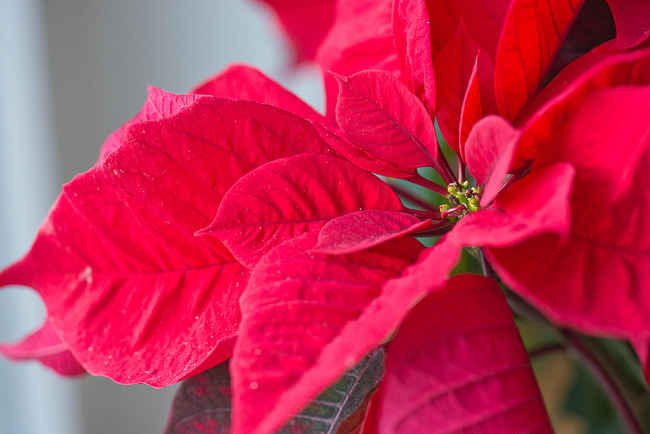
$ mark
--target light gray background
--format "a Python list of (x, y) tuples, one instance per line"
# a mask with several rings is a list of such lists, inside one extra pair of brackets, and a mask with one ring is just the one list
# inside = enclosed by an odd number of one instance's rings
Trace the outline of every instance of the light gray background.
[[(28, 248), (36, 230), (63, 183), (93, 165), (100, 145), (106, 136), (137, 112), (145, 97), (147, 84), (182, 93), (235, 60), (258, 66), (320, 108), (323, 103), (318, 72), (306, 68), (294, 74), (287, 69), (289, 56), (268, 11), (249, 0), (0, 0), (0, 140), (0, 267), (18, 258)], [(34, 363), (13, 364), (0, 359), (0, 434), (70, 434), (161, 433), (174, 389), (154, 390), (146, 386), (119, 386), (106, 379), (87, 377), (80, 380), (62, 380)], [(9, 289), (0, 293), (0, 341), (13, 340), (35, 327), (43, 316), (43, 308), (35, 295), (28, 291)]]

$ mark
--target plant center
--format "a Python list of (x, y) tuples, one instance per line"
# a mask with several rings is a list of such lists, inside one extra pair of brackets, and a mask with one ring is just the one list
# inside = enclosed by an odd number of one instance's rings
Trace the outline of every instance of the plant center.
[(448, 194), (446, 197), (447, 203), (440, 205), (440, 212), (443, 218), (446, 218), (451, 221), (456, 221), (469, 213), (479, 210), (480, 206), (480, 200), (482, 191), (481, 187), (470, 187), (469, 182), (465, 181), (461, 183), (454, 182), (447, 185), (447, 190)]

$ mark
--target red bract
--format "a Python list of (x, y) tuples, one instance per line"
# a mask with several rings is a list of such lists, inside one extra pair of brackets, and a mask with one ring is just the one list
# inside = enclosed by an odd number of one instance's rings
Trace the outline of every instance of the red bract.
[[(366, 69), (380, 68), (400, 78), (436, 118), (447, 143), (460, 152), (471, 127), (481, 115), (498, 114), (511, 121), (517, 121), (523, 108), (558, 69), (576, 57), (575, 50), (582, 54), (610, 37), (611, 16), (589, 2), (583, 11), (584, 0), (554, 0), (550, 1), (504, 0), (493, 2), (466, 0), (451, 2), (439, 0), (396, 0), (376, 3), (372, 7), (351, 2), (340, 2), (332, 30), (323, 43), (318, 59), (324, 69), (347, 75)], [(611, 49), (627, 49), (643, 44), (650, 32), (650, 6), (643, 0), (609, 0), (609, 5), (616, 24), (617, 39)], [(333, 110), (335, 93), (331, 89), (332, 85), (326, 77), (328, 84), (328, 112)], [(481, 92), (481, 99), (471, 99), (472, 107), (467, 107), (466, 91)], [(364, 50), (351, 48), (368, 41), (381, 41)], [(478, 55), (478, 66), (472, 86), (468, 86)], [(568, 34), (570, 39), (566, 50), (561, 51)], [(350, 29), (355, 26), (365, 30), (361, 33)], [(576, 19), (576, 28), (571, 32)]]
[(209, 224), (226, 190), (243, 175), (268, 161), (302, 152), (329, 151), (312, 124), (281, 110), (251, 102), (235, 102), (208, 96), (177, 96), (153, 89), (143, 112), (117, 136), (119, 140), (92, 169), (66, 185), (28, 254), (23, 259), (0, 274), (0, 285), (19, 284), (36, 288), (47, 306), (49, 323), (66, 346), (89, 372), (110, 377), (119, 382), (130, 383), (144, 382), (156, 386), (172, 384), (196, 371), (210, 367), (230, 356), (239, 321), (238, 299), (246, 284), (248, 273), (219, 241), (210, 237), (195, 237), (193, 233)]
[(313, 60), (320, 44), (332, 25), (335, 13), (336, 0), (311, 0), (307, 2), (300, 0), (258, 0), (259, 2), (268, 4), (275, 12), (287, 36), (293, 44), (295, 52), (295, 61), (300, 62)]
[(484, 433), (518, 433), (529, 432), (552, 433), (539, 392), (510, 310), (496, 282), (480, 276), (465, 275), (452, 278), (445, 289), (430, 295), (413, 309), (403, 323), (395, 339), (390, 343), (387, 351), (386, 372), (381, 391), (377, 433), (479, 432)]
[(37, 360), (44, 365), (61, 375), (66, 376), (76, 376), (84, 374), (85, 370), (74, 357), (58, 336), (50, 324), (46, 322), (36, 331), (19, 343), (15, 345), (0, 345), (0, 354), (14, 361), (29, 360)]

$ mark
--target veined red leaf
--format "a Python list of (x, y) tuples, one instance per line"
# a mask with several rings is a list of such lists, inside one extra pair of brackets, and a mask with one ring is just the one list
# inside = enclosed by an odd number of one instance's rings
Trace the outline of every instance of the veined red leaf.
[(289, 112), (318, 124), (322, 124), (326, 121), (323, 116), (295, 95), (254, 67), (242, 64), (234, 64), (229, 66), (221, 72), (207, 80), (192, 90), (193, 94), (211, 95), (220, 98), (248, 101), (270, 105)]
[(218, 240), (193, 237), (195, 231), (207, 225), (216, 212), (223, 193), (242, 175), (267, 161), (305, 151), (327, 151), (327, 147), (309, 123), (281, 110), (255, 103), (227, 101), (201, 95), (188, 107), (155, 121), (136, 122), (129, 127), (120, 145), (93, 168), (67, 184), (39, 232), (32, 249), (22, 260), (0, 273), (0, 285), (19, 284), (34, 287), (44, 300), (51, 323), (68, 348), (90, 373), (107, 376), (121, 383), (145, 383), (158, 387), (172, 384), (198, 370), (209, 368), (230, 356), (240, 317), (238, 299), (246, 284), (248, 273)]
[(319, 232), (317, 245), (311, 251), (315, 253), (332, 254), (346, 254), (370, 248), (395, 238), (427, 228), (432, 224), (431, 220), (422, 220), (409, 213), (397, 211), (367, 210), (348, 214), (332, 219), (323, 226)]
[(0, 355), (15, 361), (36, 360), (60, 375), (65, 376), (79, 376), (86, 372), (58, 336), (47, 320), (39, 329), (16, 344), (0, 344)]
[(344, 138), (343, 133), (322, 115), (313, 109), (293, 94), (258, 70), (245, 65), (233, 65), (196, 88), (193, 92), (199, 94), (206, 94), (218, 97), (256, 102), (273, 106), (287, 111), (312, 122), (314, 127), (324, 141), (338, 153), (354, 164), (365, 170), (387, 176), (401, 178), (410, 177), (412, 174), (389, 161), (380, 161), (360, 147), (350, 142)]
[(100, 160), (104, 159), (107, 155), (118, 147), (123, 143), (126, 132), (129, 127), (135, 123), (143, 121), (155, 121), (172, 116), (185, 108), (190, 106), (195, 102), (199, 100), (200, 96), (196, 95), (178, 95), (169, 93), (149, 85), (147, 98), (143, 106), (138, 114), (120, 128), (108, 136), (100, 151)]
[(427, 9), (426, 0), (395, 0), (393, 4), (393, 29), (396, 49), (401, 65), (401, 79), (407, 86), (424, 104), (429, 112), (434, 115), (436, 111), (436, 80), (434, 76), (431, 36), (431, 23)]
[(555, 147), (556, 134), (573, 114), (583, 106), (583, 100), (596, 90), (612, 87), (630, 85), (650, 85), (650, 50), (646, 49), (620, 54), (612, 52), (612, 45), (607, 43), (568, 65), (564, 70), (559, 73), (529, 105), (517, 124), (522, 126), (523, 136), (517, 150), (517, 161), (556, 161), (552, 151)]
[(501, 33), (496, 54), (495, 69), (495, 79), (496, 99), (499, 113), (511, 121), (515, 119), (527, 101), (535, 95), (544, 79), (544, 75), (550, 67), (555, 54), (559, 49), (571, 25), (581, 9), (584, 0), (512, 0)]
[(202, 233), (212, 232), (218, 236), (242, 264), (252, 268), (263, 255), (273, 247), (304, 232), (317, 232), (328, 220), (355, 211), (370, 209), (402, 210), (401, 203), (391, 188), (376, 177), (337, 157), (313, 153), (306, 153), (288, 158), (276, 160), (258, 168), (240, 179), (226, 194), (213, 221)]
[(417, 167), (432, 166), (437, 159), (438, 149), (435, 130), (432, 119), (420, 101), (401, 83), (386, 72), (375, 70), (370, 70), (357, 73), (349, 77), (336, 76), (339, 86), (339, 94), (336, 109), (336, 120), (347, 138), (378, 159), (391, 162), (405, 169), (411, 169), (414, 174)]
[(316, 242), (315, 235), (307, 235), (300, 239), (290, 241), (272, 250), (257, 264), (242, 301), (243, 323), (233, 360), (234, 400), (234, 433), (260, 434), (273, 432), (347, 370), (356, 364), (391, 335), (412, 306), (428, 293), (442, 287), (458, 258), (460, 247), (454, 242), (444, 241), (423, 252), (417, 264), (405, 269), (400, 278), (387, 280), (400, 274), (422, 248), (415, 240), (408, 238), (397, 239), (368, 250), (348, 255), (327, 256), (307, 252)]
[[(569, 115), (555, 133), (555, 141), (544, 151), (559, 161), (568, 161), (575, 167), (576, 175), (571, 201), (571, 232), (563, 237), (550, 235), (537, 237), (510, 248), (489, 249), (487, 253), (499, 274), (510, 287), (532, 302), (556, 323), (576, 328), (591, 334), (603, 334), (624, 337), (636, 342), (650, 337), (650, 324), (647, 314), (650, 304), (650, 238), (648, 234), (650, 190), (638, 187), (650, 183), (647, 167), (650, 161), (650, 86), (621, 86), (589, 92), (577, 110)], [(542, 255), (545, 261), (532, 260)], [(612, 112), (625, 115), (612, 116)]]
[(388, 346), (385, 379), (382, 385), (382, 396), (378, 432), (388, 434), (426, 434), (454, 432), (475, 432), (488, 433), (553, 432), (525, 350), (522, 344), (510, 310), (496, 282), (477, 275), (460, 275), (451, 279), (445, 289), (432, 294), (417, 305), (404, 321), (396, 337)]
[(473, 126), (487, 113), (483, 106), (478, 79), (478, 62), (481, 55), (479, 52), (476, 57), (474, 65), (472, 69), (461, 105), (459, 121), (459, 139), (456, 145), (461, 158), (465, 161), (466, 157), (465, 152), (465, 144)]
[[(303, 411), (296, 415), (275, 433), (282, 434), (303, 434), (320, 433), (353, 434), (358, 432), (359, 419), (363, 420), (367, 407), (368, 399), (383, 376), (384, 349), (378, 349), (368, 356), (310, 403)], [(227, 362), (185, 381), (174, 397), (173, 404), (165, 434), (216, 433), (230, 433), (232, 404), (231, 379)]]
[[(335, 21), (317, 54), (317, 60), (324, 73), (332, 72), (343, 75), (350, 75), (363, 70), (374, 69), (384, 70), (399, 76), (400, 67), (395, 47), (392, 20), (392, 0), (337, 0)], [(328, 118), (333, 119), (338, 92), (338, 85), (332, 76), (326, 73), (324, 77), (326, 93)]]

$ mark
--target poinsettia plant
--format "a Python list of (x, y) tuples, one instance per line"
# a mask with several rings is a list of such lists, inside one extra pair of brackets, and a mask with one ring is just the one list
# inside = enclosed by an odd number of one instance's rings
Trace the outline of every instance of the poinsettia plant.
[[(574, 350), (601, 380), (630, 431), (649, 430), (647, 383), (633, 373), (637, 369), (650, 377), (650, 238), (644, 228), (650, 221), (650, 2), (631, 0), (506, 0), (494, 2), (471, 0), (283, 1), (268, 1), (296, 48), (296, 60), (322, 66), (328, 110), (323, 116), (256, 69), (236, 64), (182, 96), (151, 88), (141, 112), (107, 139), (95, 166), (66, 184), (26, 256), (0, 273), (0, 284), (34, 287), (48, 308), (43, 326), (20, 343), (0, 346), (0, 352), (13, 360), (36, 359), (62, 375), (98, 374), (126, 384), (143, 383), (160, 388), (183, 381), (169, 418), (168, 433), (203, 432), (263, 433), (284, 432), (396, 433), (471, 432), (502, 433), (553, 432), (516, 320), (551, 332), (553, 348)], [(622, 343), (615, 350), (584, 334), (624, 340), (636, 350), (637, 360)]]

